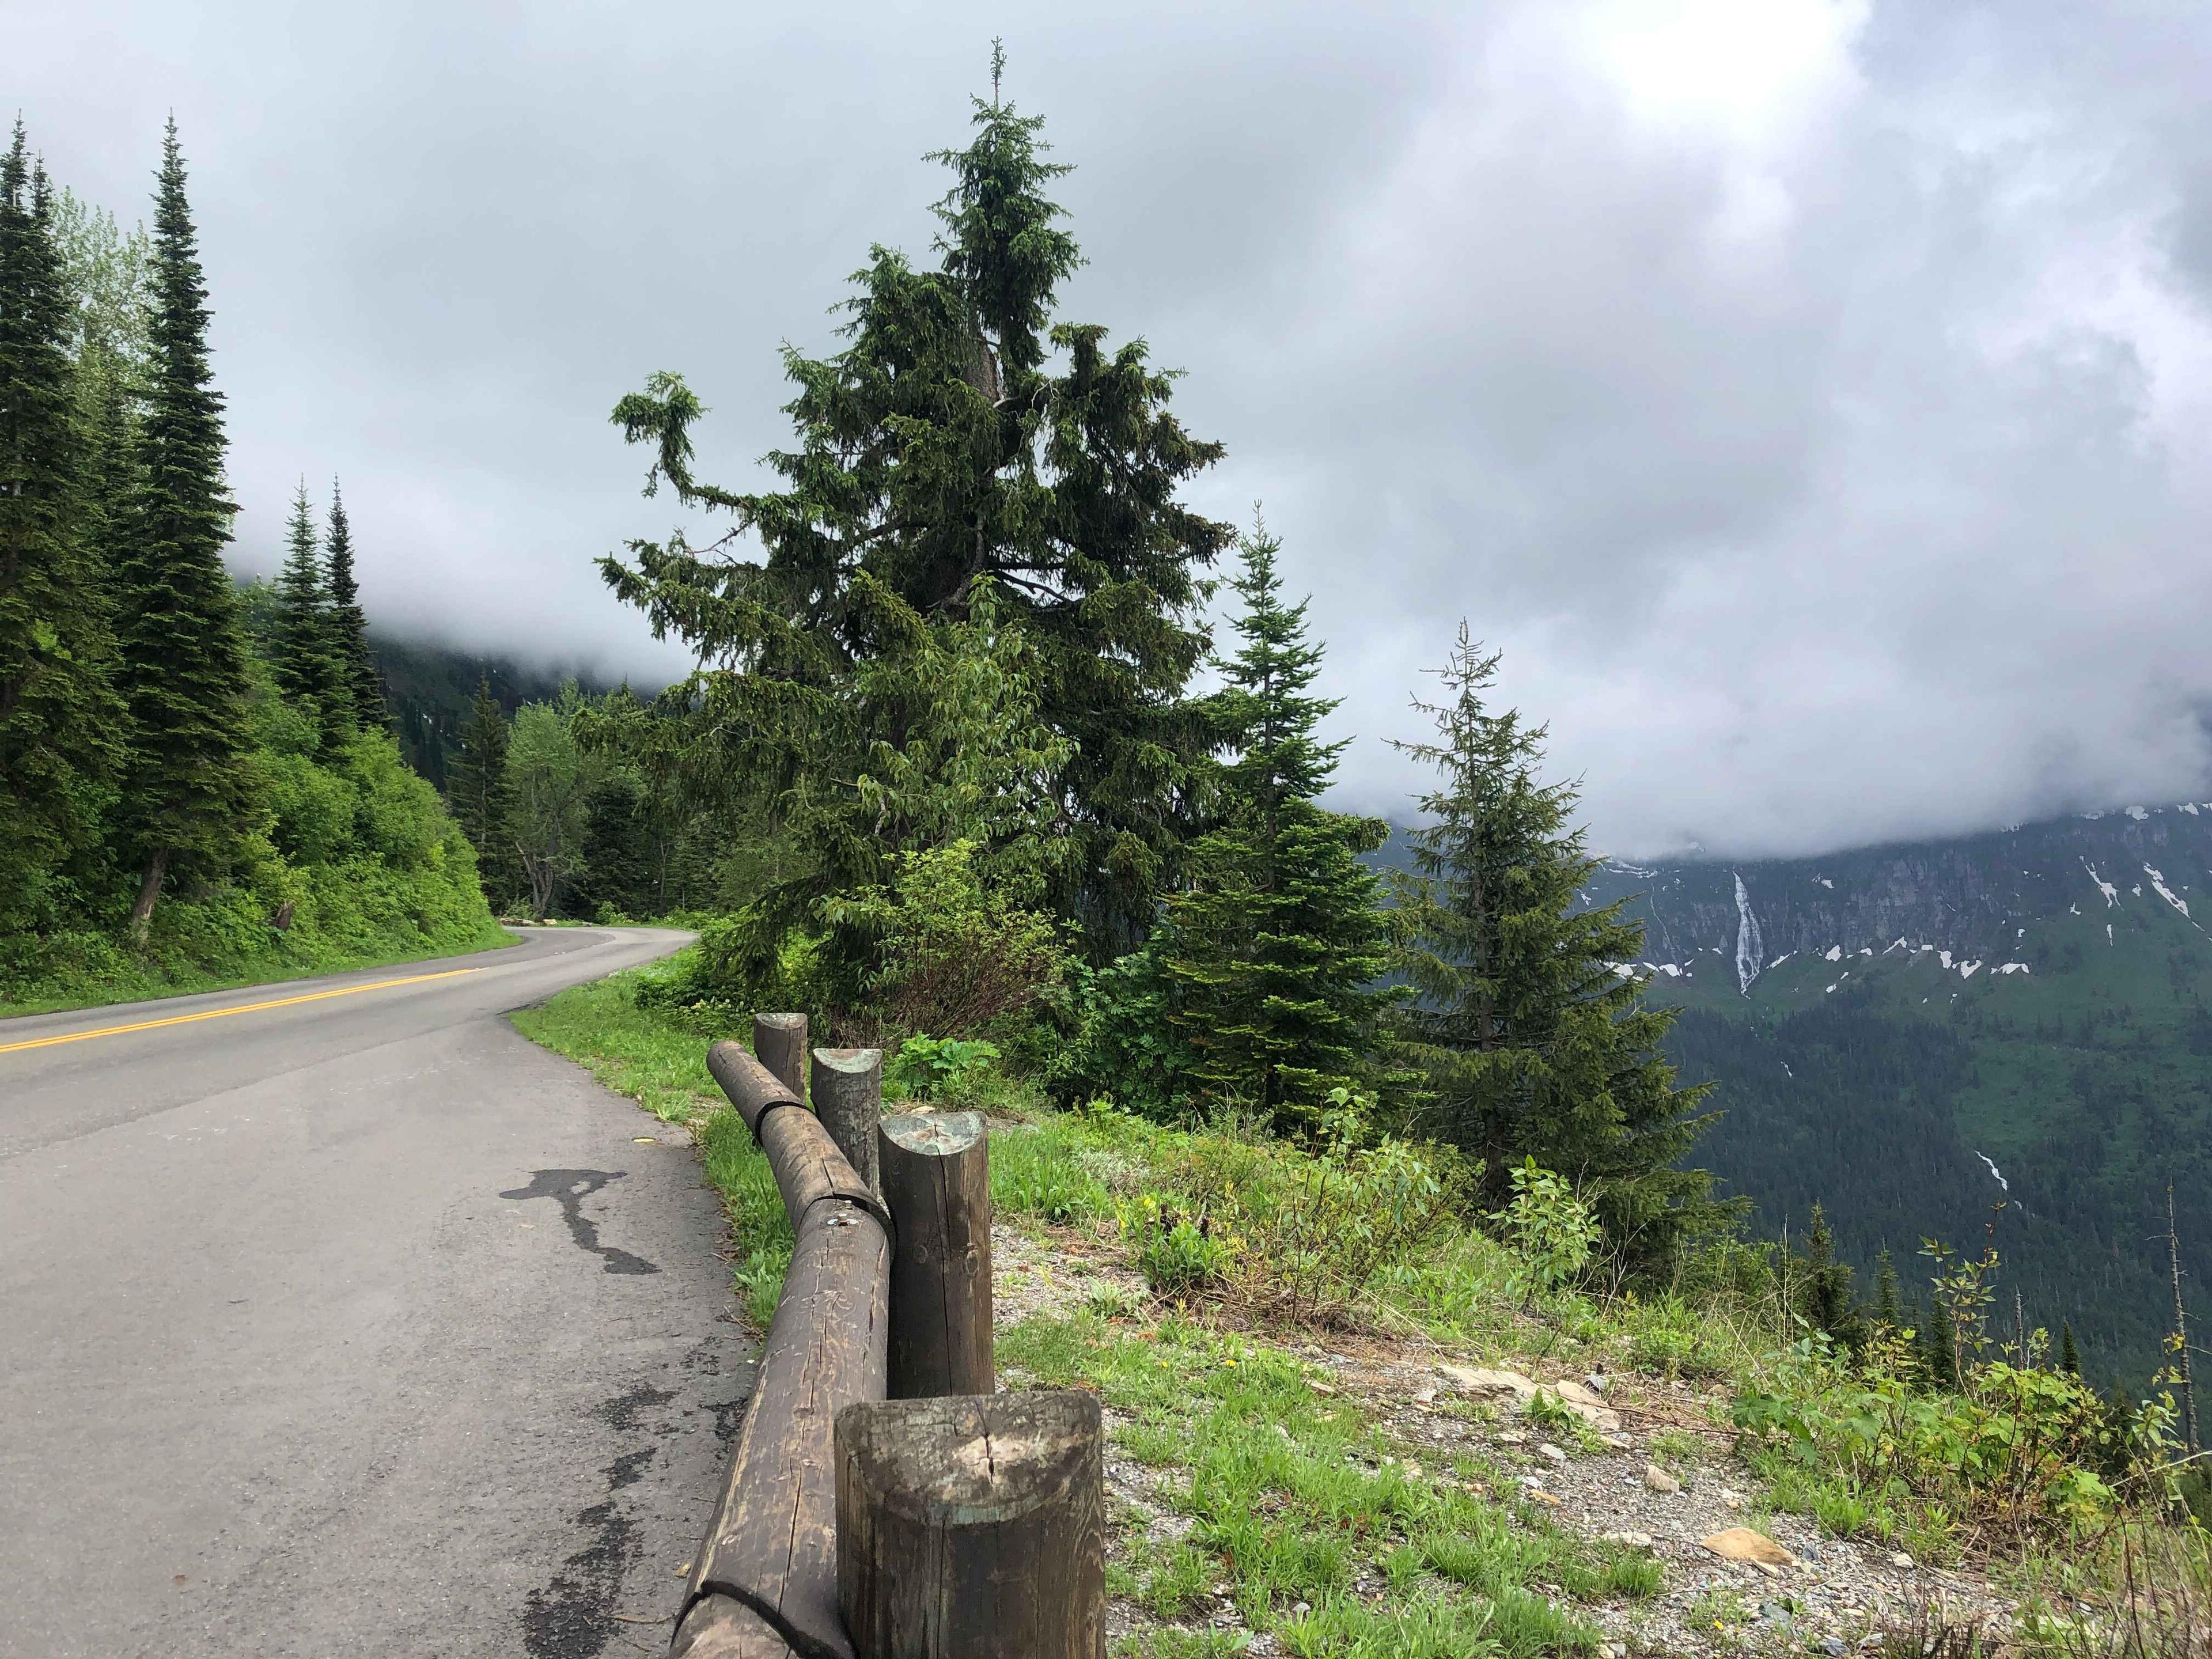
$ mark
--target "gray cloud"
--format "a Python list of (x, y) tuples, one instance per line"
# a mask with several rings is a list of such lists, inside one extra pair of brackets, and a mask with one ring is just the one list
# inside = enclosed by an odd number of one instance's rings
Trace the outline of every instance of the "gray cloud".
[(830, 343), (828, 307), (872, 240), (921, 248), (939, 180), (921, 154), (958, 140), (988, 35), (1007, 34), (1017, 100), (1048, 114), (1087, 267), (1069, 303), (1186, 368), (1185, 415), (1231, 451), (1201, 499), (1228, 516), (1260, 497), (1331, 643), (1349, 802), (1395, 811), (1413, 781), (1384, 746), (1462, 616), (1507, 653), (1504, 691), (1552, 726), (1556, 763), (1583, 778), (1596, 842), (1620, 852), (1800, 850), (2203, 790), (2212, 580), (2202, 548), (2212, 495), (2212, 151), (2199, 115), (2212, 24), (2200, 9), (1989, 10), (1808, 0), (1528, 0), (1484, 7), (853, 8), (765, 18), (732, 7), (325, 9), (93, 5), (11, 21), (12, 93), (59, 178), (126, 212), (143, 201), (162, 112), (176, 108), (192, 166), (234, 432), (242, 562), (271, 564), (293, 479), (343, 474), (376, 615), (471, 642), (585, 657), (651, 678), (684, 665), (603, 594), (592, 558), (669, 523), (604, 414), (652, 368), (681, 368), (716, 411), (702, 437), (711, 473), (740, 479), (784, 433), (776, 345)]

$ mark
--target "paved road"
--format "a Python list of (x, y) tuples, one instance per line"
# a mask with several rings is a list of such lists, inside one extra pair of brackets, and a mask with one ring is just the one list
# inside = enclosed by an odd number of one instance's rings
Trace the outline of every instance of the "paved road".
[[(688, 1559), (702, 1534), (750, 1370), (750, 1348), (732, 1323), (718, 1203), (672, 1133), (512, 1030), (503, 1012), (676, 948), (683, 936), (638, 928), (535, 932), (508, 951), (244, 992), (0, 1023), (0, 1656), (526, 1655), (542, 1659), (662, 1650)], [(12, 1050), (8, 1046), (156, 1019), (177, 1024)], [(180, 1018), (333, 990), (346, 994), (202, 1019)]]

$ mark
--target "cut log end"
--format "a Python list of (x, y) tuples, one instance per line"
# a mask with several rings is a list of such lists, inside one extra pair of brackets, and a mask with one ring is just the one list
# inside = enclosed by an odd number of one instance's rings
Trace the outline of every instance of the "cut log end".
[(840, 1601), (857, 1650), (876, 1659), (1094, 1659), (1103, 1651), (1104, 1512), (1101, 1413), (1094, 1395), (1072, 1390), (869, 1403), (844, 1408), (836, 1420)]
[(903, 1151), (918, 1155), (939, 1158), (956, 1157), (967, 1152), (986, 1139), (986, 1125), (981, 1115), (972, 1110), (950, 1114), (901, 1114), (883, 1119), (881, 1127), (884, 1135)]

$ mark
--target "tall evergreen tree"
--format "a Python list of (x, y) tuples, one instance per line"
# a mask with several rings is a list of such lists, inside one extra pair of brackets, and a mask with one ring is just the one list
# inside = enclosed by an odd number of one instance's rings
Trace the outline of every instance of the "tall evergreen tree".
[(331, 621), (331, 641), (339, 675), (354, 720), (363, 728), (374, 729), (386, 725), (387, 712), (382, 680), (368, 643), (365, 614), (361, 607), (349, 523), (337, 480), (333, 479), (326, 542), (328, 591)]
[(1833, 1233), (1821, 1204), (1814, 1202), (1807, 1239), (1802, 1311), (1808, 1324), (1847, 1347), (1856, 1349), (1865, 1340), (1867, 1321), (1853, 1294), (1853, 1268), (1836, 1258)]
[(2081, 1371), (2081, 1361), (2076, 1340), (2071, 1328), (2070, 1319), (2063, 1319), (2059, 1357), (2059, 1369), (2068, 1375), (2078, 1376)]
[(1595, 862), (1568, 822), (1577, 791), (1539, 780), (1546, 728), (1524, 726), (1516, 711), (1492, 714), (1483, 701), (1498, 658), (1474, 646), (1464, 626), (1442, 677), (1449, 698), (1440, 705), (1416, 704), (1436, 720), (1437, 740), (1395, 745), (1441, 774), (1418, 805), (1428, 825), (1410, 834), (1415, 872), (1398, 884), (1399, 966), (1413, 994), (1405, 1013), (1406, 1058), (1425, 1074), (1436, 1132), (1481, 1160), (1485, 1207), (1501, 1208), (1510, 1197), (1510, 1171), (1527, 1157), (1566, 1176), (1593, 1206), (1612, 1246), (1633, 1265), (1656, 1266), (1685, 1237), (1722, 1219), (1706, 1172), (1679, 1167), (1706, 1120), (1696, 1112), (1703, 1088), (1680, 1089), (1660, 1046), (1674, 1013), (1644, 1005), (1638, 981), (1615, 970), (1641, 954), (1642, 930), (1616, 905), (1583, 909), (1577, 896)]
[(1894, 1332), (1903, 1328), (1904, 1318), (1899, 1279), (1890, 1251), (1885, 1247), (1877, 1253), (1875, 1270), (1875, 1297), (1874, 1317), (1875, 1324), (1883, 1330)]
[(337, 628), (322, 551), (303, 480), (297, 489), (288, 527), (288, 550), (274, 587), (273, 672), (280, 693), (291, 702), (314, 713), (326, 751), (338, 748), (353, 727), (352, 690), (345, 680), (336, 642)]
[(0, 167), (0, 935), (51, 925), (70, 898), (60, 888), (66, 866), (96, 845), (119, 756), (115, 738), (120, 712), (109, 682), (112, 647), (103, 591), (87, 562), (80, 447), (68, 345), (70, 323), (62, 266), (52, 234), (52, 197), (42, 169), (33, 167), (21, 120)]
[(454, 817), (477, 854), (480, 879), (495, 907), (514, 899), (520, 891), (520, 870), (508, 829), (509, 806), (507, 771), (510, 728), (503, 709), (482, 677), (448, 771), (448, 798)]
[(1327, 1115), (1330, 1091), (1371, 1082), (1367, 1059), (1385, 995), (1374, 987), (1389, 963), (1385, 923), (1376, 907), (1377, 879), (1359, 856), (1382, 844), (1387, 831), (1380, 822), (1328, 811), (1317, 805), (1346, 744), (1321, 741), (1316, 726), (1337, 702), (1311, 696), (1323, 649), (1307, 637), (1306, 603), (1285, 604), (1277, 561), (1280, 543), (1261, 527), (1243, 539), (1235, 589), (1244, 607), (1235, 625), (1242, 647), (1221, 665), (1227, 684), (1214, 702), (1236, 754), (1224, 769), (1220, 794), (1221, 826), (1193, 846), (1191, 885), (1168, 902), (1157, 939), (1170, 982), (1170, 1019), (1194, 1054), (1189, 1074), (1207, 1094), (1241, 1100), (1286, 1127), (1311, 1127)]
[(939, 155), (955, 182), (939, 206), (940, 265), (929, 270), (880, 246), (856, 278), (842, 350), (824, 359), (786, 352), (797, 445), (769, 459), (787, 487), (763, 494), (731, 492), (694, 478), (690, 428), (704, 410), (678, 376), (659, 374), (613, 412), (629, 439), (656, 447), (648, 489), (665, 477), (688, 506), (727, 510), (764, 552), (755, 563), (673, 543), (631, 543), (632, 562), (605, 562), (614, 590), (720, 669), (670, 695), (704, 732), (746, 734), (742, 751), (717, 757), (720, 774), (760, 779), (769, 799), (795, 788), (802, 745), (787, 735), (795, 688), (836, 688), (871, 661), (903, 649), (904, 615), (957, 623), (986, 590), (1036, 654), (1039, 710), (1046, 727), (1074, 746), (1059, 778), (1056, 832), (1078, 842), (1077, 855), (1057, 862), (1055, 902), (1084, 922), (1100, 955), (1127, 950), (1142, 937), (1195, 819), (1208, 731), (1182, 694), (1206, 646), (1197, 615), (1205, 571), (1231, 533), (1180, 503), (1176, 491), (1222, 452), (1188, 434), (1168, 410), (1174, 376), (1151, 365), (1142, 341), (1109, 348), (1103, 328), (1055, 321), (1058, 289), (1080, 258), (1047, 190), (1066, 169), (1047, 161), (1040, 118), (1021, 115), (997, 94), (976, 101), (969, 146)]
[(135, 514), (117, 574), (119, 675), (131, 716), (132, 753), (125, 794), (128, 850), (141, 873), (131, 925), (143, 934), (167, 877), (182, 868), (213, 874), (231, 864), (258, 814), (246, 720), (246, 662), (231, 580), (222, 557), (234, 510), (223, 477), (222, 396), (212, 387), (206, 340), (209, 311), (174, 120), (167, 128), (157, 186), (148, 318), (149, 351)]

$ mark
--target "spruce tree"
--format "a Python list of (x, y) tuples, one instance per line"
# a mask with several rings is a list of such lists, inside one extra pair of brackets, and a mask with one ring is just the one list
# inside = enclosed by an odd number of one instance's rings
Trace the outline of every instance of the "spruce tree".
[(326, 543), (328, 583), (333, 653), (352, 719), (363, 729), (377, 729), (387, 724), (387, 711), (382, 680), (368, 643), (365, 614), (361, 605), (349, 520), (337, 479), (333, 479)]
[(769, 799), (797, 790), (804, 743), (788, 731), (800, 689), (838, 693), (866, 664), (900, 653), (908, 612), (933, 624), (966, 619), (977, 593), (987, 590), (1036, 658), (1039, 715), (1073, 749), (1059, 778), (1058, 833), (1078, 845), (1056, 867), (1054, 901), (1104, 957), (1129, 949), (1143, 937), (1197, 818), (1208, 730), (1183, 693), (1206, 647), (1198, 617), (1205, 571), (1231, 533), (1177, 501), (1176, 491), (1222, 453), (1187, 433), (1168, 410), (1174, 377), (1150, 363), (1142, 340), (1111, 347), (1102, 327), (1057, 320), (1058, 288), (1081, 260), (1048, 189), (1067, 169), (1048, 160), (1040, 118), (1023, 115), (998, 95), (996, 60), (992, 98), (975, 100), (973, 142), (935, 157), (952, 171), (953, 187), (938, 204), (939, 265), (932, 270), (880, 246), (854, 279), (842, 350), (823, 359), (786, 351), (797, 443), (769, 458), (785, 489), (735, 493), (694, 478), (690, 428), (704, 410), (678, 376), (659, 374), (613, 411), (629, 441), (655, 446), (648, 490), (665, 477), (688, 507), (726, 510), (762, 547), (757, 563), (672, 543), (631, 543), (632, 562), (605, 562), (614, 591), (722, 669), (682, 690), (677, 701), (703, 731), (750, 733), (744, 752), (719, 757), (721, 774), (757, 779)]
[(608, 910), (635, 920), (648, 914), (652, 905), (649, 828), (645, 817), (645, 793), (637, 777), (627, 769), (616, 768), (598, 781), (587, 794), (583, 872), (578, 877), (574, 902), (578, 914), (592, 919)]
[(1595, 862), (1567, 819), (1577, 797), (1573, 787), (1539, 780), (1546, 728), (1524, 726), (1516, 711), (1492, 714), (1483, 702), (1498, 659), (1474, 646), (1464, 626), (1442, 677), (1449, 698), (1440, 705), (1415, 704), (1436, 721), (1437, 740), (1395, 745), (1441, 774), (1436, 787), (1417, 799), (1426, 825), (1410, 833), (1414, 872), (1398, 883), (1399, 968), (1413, 994), (1404, 1012), (1405, 1058), (1424, 1074), (1435, 1132), (1480, 1160), (1483, 1208), (1500, 1209), (1510, 1197), (1510, 1171), (1527, 1157), (1565, 1176), (1593, 1208), (1613, 1249), (1634, 1267), (1656, 1267), (1686, 1237), (1719, 1224), (1728, 1208), (1712, 1200), (1708, 1173), (1679, 1167), (1707, 1120), (1697, 1113), (1705, 1088), (1680, 1088), (1660, 1048), (1674, 1012), (1645, 1006), (1638, 982), (1616, 970), (1642, 953), (1642, 930), (1615, 905), (1583, 908), (1578, 895)]
[(118, 761), (120, 711), (110, 683), (112, 643), (103, 590), (88, 562), (82, 450), (76, 416), (64, 275), (52, 231), (52, 197), (42, 168), (33, 167), (21, 120), (0, 167), (0, 937), (50, 927), (74, 903), (65, 869), (96, 846)]
[(149, 349), (134, 512), (117, 573), (119, 676), (130, 715), (132, 751), (124, 799), (127, 852), (141, 873), (131, 927), (143, 936), (167, 877), (180, 869), (210, 876), (230, 866), (258, 815), (246, 721), (246, 665), (233, 589), (222, 557), (234, 508), (225, 487), (222, 397), (212, 387), (206, 340), (209, 311), (173, 118), (167, 128), (157, 185), (148, 317)]
[(1885, 1331), (1894, 1332), (1903, 1328), (1903, 1315), (1899, 1279), (1890, 1251), (1885, 1246), (1876, 1257), (1875, 1319), (1876, 1325)]
[(1806, 1270), (1802, 1310), (1808, 1323), (1845, 1347), (1854, 1349), (1863, 1344), (1867, 1322), (1853, 1295), (1853, 1269), (1835, 1258), (1833, 1235), (1820, 1202), (1813, 1204), (1806, 1248)]
[(1155, 947), (1168, 973), (1170, 1020), (1194, 1055), (1188, 1074), (1205, 1095), (1241, 1102), (1285, 1128), (1311, 1127), (1327, 1117), (1333, 1089), (1355, 1090), (1374, 1080), (1369, 1058), (1385, 995), (1374, 987), (1389, 965), (1385, 923), (1376, 907), (1377, 879), (1359, 856), (1382, 843), (1382, 823), (1328, 811), (1318, 805), (1346, 744), (1321, 742), (1316, 726), (1337, 702), (1311, 696), (1323, 649), (1307, 637), (1307, 604), (1285, 604), (1278, 564), (1279, 541), (1261, 528), (1241, 542), (1237, 654), (1220, 665), (1226, 683), (1213, 706), (1236, 753), (1220, 779), (1221, 826), (1191, 848), (1191, 885), (1168, 902)]
[(2075, 1335), (2071, 1328), (2070, 1319), (2063, 1319), (2059, 1358), (2059, 1369), (2066, 1374), (2078, 1377), (2081, 1372), (2080, 1357)]
[(297, 489), (288, 529), (288, 552), (275, 583), (271, 647), (273, 672), (280, 695), (314, 715), (326, 751), (337, 750), (354, 727), (350, 687), (345, 683), (336, 645), (336, 624), (321, 549), (303, 479)]
[(512, 900), (520, 892), (520, 871), (508, 829), (507, 762), (510, 725), (486, 678), (482, 677), (448, 771), (448, 799), (453, 816), (477, 854), (480, 880), (495, 908)]

